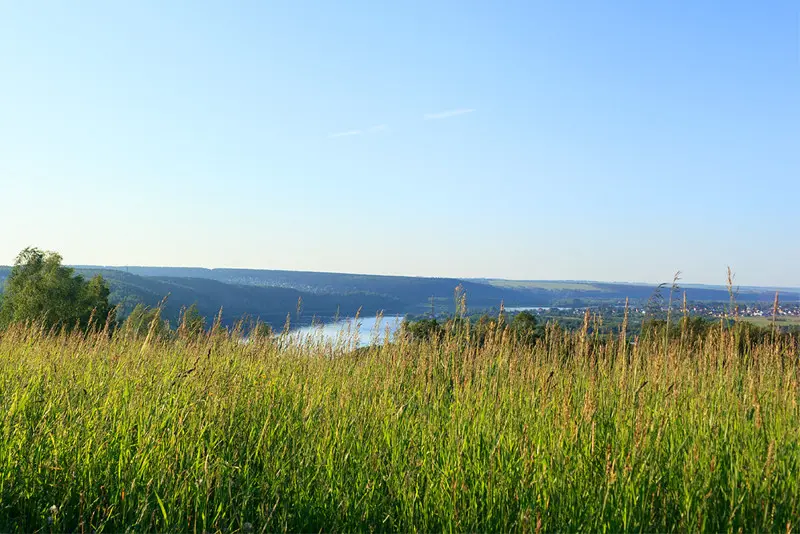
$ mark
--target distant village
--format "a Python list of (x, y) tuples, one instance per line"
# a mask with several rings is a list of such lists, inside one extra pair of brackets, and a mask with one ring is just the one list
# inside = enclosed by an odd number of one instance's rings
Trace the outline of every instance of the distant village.
[[(777, 317), (793, 317), (800, 318), (800, 302), (790, 302), (782, 303), (779, 301), (777, 309), (774, 308), (774, 304), (766, 303), (737, 303), (737, 314), (741, 317), (761, 317), (772, 318), (774, 314)], [(714, 303), (692, 303), (689, 308), (691, 314), (696, 315), (719, 318), (730, 315), (730, 304)]]
[[(694, 317), (704, 317), (710, 319), (719, 319), (734, 316), (742, 318), (763, 318), (762, 322), (754, 319), (754, 321), (763, 324), (763, 320), (771, 320), (774, 314), (776, 320), (785, 326), (787, 321), (792, 325), (800, 325), (800, 302), (796, 301), (779, 302), (776, 310), (773, 303), (760, 302), (740, 303), (735, 304), (735, 313), (731, 313), (731, 304), (727, 302), (688, 302), (685, 312)], [(558, 317), (583, 317), (586, 308), (607, 318), (624, 316), (625, 306), (618, 303), (614, 304), (603, 303), (576, 307), (533, 307), (529, 309), (541, 316)], [(633, 304), (628, 307), (628, 313), (632, 316), (644, 316), (649, 313), (661, 316), (666, 313), (668, 305), (664, 303), (652, 304), (647, 305)], [(673, 307), (673, 317), (680, 316), (683, 312), (683, 302), (674, 302)], [(524, 308), (514, 308), (509, 311), (519, 311)]]

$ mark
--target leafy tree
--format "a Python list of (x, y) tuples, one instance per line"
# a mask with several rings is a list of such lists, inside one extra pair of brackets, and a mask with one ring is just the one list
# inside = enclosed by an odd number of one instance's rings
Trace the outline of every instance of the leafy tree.
[(136, 305), (125, 321), (124, 328), (132, 333), (136, 336), (144, 336), (148, 334), (152, 327), (153, 333), (156, 337), (165, 337), (170, 331), (169, 322), (161, 318), (161, 308), (150, 308), (140, 303)]
[(525, 343), (530, 343), (534, 342), (537, 336), (537, 320), (535, 315), (528, 311), (521, 311), (515, 315), (511, 323), (511, 328), (512, 330), (519, 340)]
[(104, 278), (98, 274), (90, 279), (85, 285), (83, 289), (83, 298), (81, 303), (83, 310), (81, 321), (81, 325), (88, 325), (92, 323), (96, 325), (103, 325), (108, 320), (114, 321), (116, 315), (114, 309), (110, 305), (109, 300), (110, 290)]
[(270, 324), (258, 321), (252, 331), (252, 336), (256, 338), (265, 339), (270, 339), (274, 335), (273, 330)]
[(491, 332), (498, 332), (499, 323), (496, 316), (491, 316), (485, 313), (475, 319), (471, 332), (472, 338), (477, 345), (478, 346), (483, 346)]
[(196, 304), (192, 304), (189, 308), (184, 311), (181, 318), (181, 323), (178, 331), (182, 335), (192, 338), (196, 338), (205, 331), (205, 325), (206, 321), (205, 317), (201, 315)]
[(68, 329), (75, 328), (101, 327), (109, 320), (114, 320), (113, 311), (108, 302), (109, 288), (100, 275), (87, 282), (82, 276), (74, 274), (74, 270), (61, 264), (62, 259), (59, 254), (28, 247), (18, 255), (6, 283), (5, 294), (0, 311), (0, 326), (18, 322), (37, 321), (47, 328), (62, 327)]
[(404, 329), (409, 333), (414, 340), (428, 340), (440, 337), (443, 332), (443, 328), (437, 321), (435, 318), (425, 318), (420, 320), (411, 322), (407, 321), (404, 321)]

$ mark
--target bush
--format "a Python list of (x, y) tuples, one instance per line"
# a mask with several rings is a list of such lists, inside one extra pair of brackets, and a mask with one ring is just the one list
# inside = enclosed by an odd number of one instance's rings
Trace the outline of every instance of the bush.
[(81, 275), (75, 275), (73, 269), (61, 265), (62, 257), (56, 253), (44, 252), (35, 248), (26, 248), (18, 256), (7, 280), (0, 315), (0, 326), (7, 326), (14, 323), (34, 322), (48, 329), (61, 328), (69, 330), (76, 327), (85, 330), (89, 328), (101, 328), (114, 322), (115, 313), (109, 304), (110, 291), (104, 279), (99, 274), (87, 282)]

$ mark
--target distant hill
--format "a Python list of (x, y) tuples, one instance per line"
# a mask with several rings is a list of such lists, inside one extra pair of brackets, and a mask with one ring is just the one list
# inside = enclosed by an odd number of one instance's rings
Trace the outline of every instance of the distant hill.
[[(77, 266), (75, 271), (88, 278), (97, 274), (102, 274), (109, 284), (112, 303), (120, 305), (123, 317), (139, 303), (154, 307), (167, 297), (164, 306), (165, 316), (173, 321), (177, 320), (181, 309), (196, 304), (203, 315), (213, 317), (222, 309), (224, 322), (229, 325), (244, 316), (258, 318), (280, 328), (289, 314), (293, 324), (309, 324), (314, 317), (325, 322), (338, 315), (342, 317), (352, 316), (360, 310), (363, 315), (373, 315), (380, 311), (389, 314), (423, 313), (429, 309), (431, 298), (437, 311), (454, 309), (454, 290), (459, 284), (466, 290), (470, 307), (498, 307), (503, 300), (510, 305), (545, 305), (548, 300), (546, 293), (522, 292), (457, 279), (351, 275), (346, 274), (226, 269), (196, 269), (145, 267), (113, 268), (94, 266)], [(8, 275), (10, 268), (1, 267), (0, 282)], [(300, 298), (302, 303), (299, 316), (296, 309)]]
[(546, 305), (551, 297), (547, 291), (522, 291), (453, 278), (435, 278), (290, 271), (241, 269), (219, 269), (156, 267), (117, 267), (111, 268), (81, 265), (80, 269), (90, 272), (122, 272), (147, 278), (166, 279), (191, 278), (210, 280), (232, 285), (293, 289), (307, 294), (326, 295), (358, 295), (380, 297), (382, 302), (396, 303), (402, 312), (421, 312), (428, 308), (431, 296), (435, 299), (437, 308), (450, 308), (453, 304), (455, 288), (460, 285), (466, 290), (468, 305), (472, 307), (498, 306), (502, 300), (508, 305)]
[[(398, 298), (407, 303), (425, 301), (431, 296), (439, 297), (452, 297), (455, 287), (461, 284), (467, 291), (470, 297), (479, 301), (491, 300), (496, 303), (505, 296), (513, 296), (514, 292), (470, 281), (453, 278), (438, 278), (399, 276), (373, 275), (296, 271), (244, 269), (218, 269), (163, 267), (115, 267), (114, 269), (141, 276), (181, 278), (187, 277), (209, 279), (232, 284), (273, 287), (285, 287), (307, 292), (327, 294), (370, 293)], [(99, 267), (81, 267), (95, 269)]]
[[(539, 297), (542, 290), (546, 290), (553, 300), (564, 303), (572, 299), (613, 301), (628, 298), (634, 303), (645, 301), (653, 294), (657, 286), (652, 284), (614, 283), (582, 281), (523, 281), (492, 279), (481, 279), (479, 282), (496, 287), (509, 287), (521, 292), (531, 292)], [(680, 295), (685, 291), (689, 301), (726, 302), (730, 299), (727, 288), (720, 286), (685, 284), (680, 284)], [(735, 288), (737, 302), (772, 302), (776, 288), (762, 288), (750, 286)], [(784, 298), (800, 299), (800, 289), (784, 288), (780, 291)], [(661, 290), (664, 295), (669, 293), (669, 285)]]
[[(390, 314), (420, 314), (430, 309), (432, 298), (436, 311), (452, 311), (454, 307), (454, 289), (460, 285), (466, 291), (468, 308), (475, 310), (498, 308), (502, 301), (507, 306), (584, 306), (603, 303), (620, 304), (628, 297), (633, 305), (643, 303), (653, 295), (656, 285), (581, 281), (525, 281), (485, 279), (430, 278), (273, 270), (154, 267), (123, 267), (77, 266), (76, 270), (87, 278), (100, 273), (109, 281), (112, 303), (121, 305), (123, 316), (139, 303), (155, 307), (168, 295), (164, 309), (166, 317), (175, 322), (182, 308), (195, 304), (204, 316), (213, 317), (222, 309), (224, 323), (230, 324), (243, 317), (259, 318), (277, 328), (282, 327), (288, 313), (293, 324), (309, 324), (314, 317), (323, 321), (329, 320), (338, 314), (343, 317), (352, 316), (360, 309), (363, 315), (372, 315), (380, 311)], [(690, 301), (726, 302), (729, 298), (726, 287), (687, 284), (684, 288)], [(771, 302), (774, 296), (774, 288), (740, 288), (737, 297), (740, 302)], [(800, 299), (800, 290), (781, 290), (782, 299)], [(0, 289), (11, 268), (0, 266)], [(301, 313), (297, 313), (298, 298), (302, 300)]]
[[(139, 302), (152, 307), (158, 305), (168, 295), (164, 307), (165, 315), (173, 321), (179, 316), (181, 308), (196, 304), (201, 314), (212, 318), (222, 309), (223, 323), (230, 324), (243, 317), (257, 318), (279, 329), (284, 323), (288, 313), (291, 317), (292, 324), (309, 324), (314, 317), (323, 321), (332, 319), (338, 312), (342, 317), (353, 316), (360, 309), (363, 314), (374, 314), (382, 310), (388, 313), (402, 313), (402, 306), (397, 299), (361, 294), (339, 295), (326, 295), (303, 292), (291, 288), (251, 286), (225, 283), (214, 280), (201, 278), (159, 277), (141, 276), (114, 270), (80, 268), (78, 272), (88, 277), (101, 273), (110, 285), (112, 303), (121, 304), (123, 313), (127, 313)], [(298, 299), (301, 299), (301, 313), (297, 313)]]

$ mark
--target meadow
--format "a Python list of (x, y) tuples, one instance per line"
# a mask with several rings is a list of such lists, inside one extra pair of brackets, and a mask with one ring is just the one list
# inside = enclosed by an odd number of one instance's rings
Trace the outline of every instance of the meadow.
[(741, 319), (761, 327), (770, 327), (773, 323), (778, 326), (783, 328), (800, 327), (800, 317), (796, 316), (779, 316), (775, 318), (767, 316), (756, 316), (752, 317), (742, 317)]
[(94, 532), (455, 531), (793, 531), (800, 522), (800, 434), (798, 338), (789, 336), (749, 340), (744, 330), (716, 327), (698, 340), (687, 335), (599, 338), (589, 326), (570, 333), (551, 323), (533, 344), (517, 341), (499, 321), (479, 344), (469, 326), (454, 322), (440, 339), (413, 341), (406, 334), (390, 341), (377, 332), (375, 346), (355, 350), (350, 335), (336, 343), (292, 342), (285, 336), (253, 337), (247, 342), (217, 326), (209, 334), (159, 336), (156, 330), (55, 334), (32, 326), (13, 326), (0, 334), (0, 531)]
[(489, 284), (495, 287), (518, 289), (542, 289), (554, 291), (563, 291), (567, 290), (582, 291), (603, 291), (603, 289), (597, 286), (587, 282), (550, 281), (529, 281), (507, 280), (491, 280)]

